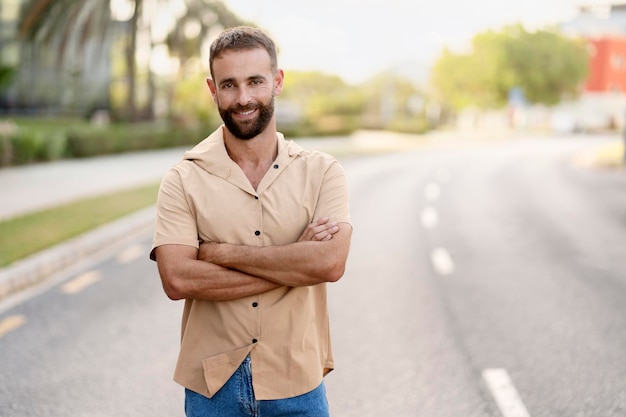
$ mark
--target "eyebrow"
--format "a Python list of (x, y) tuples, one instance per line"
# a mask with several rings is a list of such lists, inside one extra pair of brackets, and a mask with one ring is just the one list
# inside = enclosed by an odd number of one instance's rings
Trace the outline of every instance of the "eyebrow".
[[(262, 75), (253, 75), (246, 78), (245, 81), (262, 80), (267, 80), (265, 79), (267, 78)], [(229, 83), (237, 84), (237, 80), (233, 77), (229, 77), (219, 82), (219, 86), (224, 84)]]

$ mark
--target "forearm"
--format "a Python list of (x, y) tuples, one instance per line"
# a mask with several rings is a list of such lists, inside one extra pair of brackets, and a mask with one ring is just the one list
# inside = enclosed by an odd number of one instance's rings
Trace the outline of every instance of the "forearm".
[(188, 258), (179, 258), (175, 259), (165, 251), (161, 251), (157, 253), (158, 266), (165, 292), (172, 299), (199, 299), (213, 301), (226, 301), (241, 298), (266, 292), (281, 286), (280, 284), (241, 271), (229, 269), (215, 264)]
[[(330, 281), (328, 271), (323, 268), (323, 264), (315, 261), (315, 245), (323, 244), (323, 242), (300, 242), (289, 245), (281, 246), (256, 247), (231, 245), (224, 252), (224, 256), (217, 261), (222, 265), (249, 274), (255, 275), (272, 281), (278, 284), (293, 286), (305, 286)], [(306, 253), (312, 254), (307, 256)]]
[(201, 247), (199, 258), (206, 261), (228, 268), (266, 279), (278, 284), (291, 287), (314, 285), (324, 282), (333, 282), (338, 280), (343, 274), (348, 251), (351, 232), (351, 227), (345, 224), (338, 227), (339, 232), (333, 235), (331, 239), (319, 241), (301, 241), (287, 245), (258, 247), (242, 245), (220, 244), (210, 244), (206, 247)]

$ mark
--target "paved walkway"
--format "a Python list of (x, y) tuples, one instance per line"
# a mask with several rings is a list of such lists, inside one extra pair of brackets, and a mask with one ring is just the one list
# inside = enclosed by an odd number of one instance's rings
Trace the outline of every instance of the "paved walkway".
[(46, 208), (82, 198), (97, 195), (159, 181), (169, 167), (181, 159), (184, 149), (176, 148), (172, 149), (133, 153), (84, 159), (66, 160), (0, 169), (0, 220)]

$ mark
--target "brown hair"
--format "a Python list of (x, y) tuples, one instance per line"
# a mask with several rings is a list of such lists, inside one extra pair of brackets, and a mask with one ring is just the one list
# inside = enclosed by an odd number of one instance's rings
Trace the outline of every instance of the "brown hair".
[(211, 43), (209, 60), (211, 75), (213, 77), (213, 64), (214, 60), (220, 57), (225, 51), (234, 50), (242, 50), (258, 48), (262, 48), (266, 50), (270, 57), (273, 71), (277, 71), (277, 54), (275, 45), (272, 39), (267, 36), (264, 32), (256, 28), (245, 26), (237, 26), (225, 30)]

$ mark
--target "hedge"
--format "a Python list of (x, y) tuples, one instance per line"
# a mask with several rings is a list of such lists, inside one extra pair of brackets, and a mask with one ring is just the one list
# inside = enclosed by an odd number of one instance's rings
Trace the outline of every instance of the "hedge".
[(72, 125), (62, 128), (44, 128), (36, 126), (18, 126), (11, 122), (0, 122), (0, 166), (18, 165), (36, 162), (57, 160), (63, 158), (79, 158), (118, 153), (181, 146), (194, 145), (208, 135), (215, 127), (182, 128), (164, 123), (151, 123), (98, 126), (85, 124), (81, 125)]

